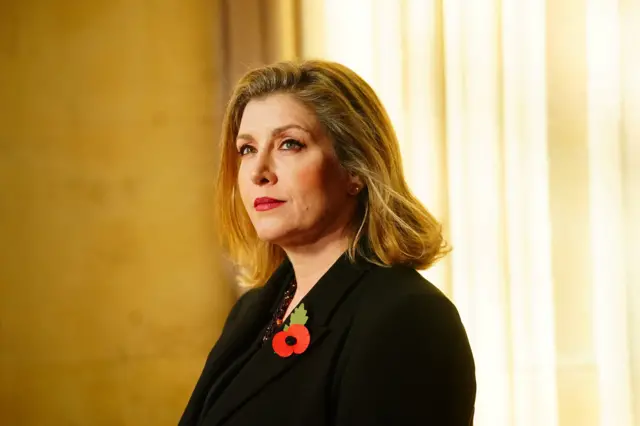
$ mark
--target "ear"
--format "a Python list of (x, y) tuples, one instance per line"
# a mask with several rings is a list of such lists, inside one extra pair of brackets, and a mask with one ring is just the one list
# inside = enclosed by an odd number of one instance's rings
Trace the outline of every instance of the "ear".
[(351, 173), (349, 177), (348, 188), (348, 192), (349, 194), (354, 196), (360, 193), (364, 187), (364, 183), (360, 177), (352, 174)]

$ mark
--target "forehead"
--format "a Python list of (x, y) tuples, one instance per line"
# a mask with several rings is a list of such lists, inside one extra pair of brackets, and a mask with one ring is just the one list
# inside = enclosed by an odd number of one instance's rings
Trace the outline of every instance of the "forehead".
[(287, 94), (275, 94), (262, 98), (252, 99), (246, 106), (242, 115), (240, 126), (239, 133), (261, 133), (276, 128), (292, 124), (298, 125), (310, 131), (315, 131), (318, 126), (318, 121), (315, 113), (308, 107), (291, 95)]

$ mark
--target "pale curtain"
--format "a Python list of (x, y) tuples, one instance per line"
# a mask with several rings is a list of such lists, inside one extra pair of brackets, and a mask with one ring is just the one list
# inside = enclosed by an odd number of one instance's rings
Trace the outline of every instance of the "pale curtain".
[(226, 103), (236, 82), (248, 69), (277, 61), (283, 59), (291, 59), (297, 56), (300, 50), (299, 45), (299, 22), (297, 15), (300, 9), (297, 0), (218, 0), (220, 8), (220, 30), (217, 36), (219, 49), (218, 53), (221, 65), (221, 82), (222, 105)]
[(478, 389), (476, 426), (640, 426), (640, 130), (640, 0), (301, 0), (299, 14), (302, 56), (333, 59), (352, 67), (374, 86), (389, 110), (401, 142), (407, 177), (414, 191), (443, 222), (454, 251), (448, 259), (425, 274), (455, 301), (467, 326), (477, 362)]

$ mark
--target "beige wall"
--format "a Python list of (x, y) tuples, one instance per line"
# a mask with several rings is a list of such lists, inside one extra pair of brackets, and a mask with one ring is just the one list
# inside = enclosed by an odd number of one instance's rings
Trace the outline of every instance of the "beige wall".
[(0, 425), (175, 425), (207, 353), (219, 330), (233, 297), (219, 266), (211, 228), (211, 192), (219, 110), (218, 10), (210, 0), (149, 2), (7, 0), (0, 7)]

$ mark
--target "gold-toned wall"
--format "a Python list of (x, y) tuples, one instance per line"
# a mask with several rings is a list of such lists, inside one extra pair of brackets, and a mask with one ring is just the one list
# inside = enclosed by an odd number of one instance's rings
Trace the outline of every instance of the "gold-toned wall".
[(221, 100), (219, 95), (218, 12), (213, 0), (147, 2), (143, 1), (7, 0), (0, 5), (0, 425), (175, 425), (234, 296), (220, 265), (211, 226), (211, 196)]

